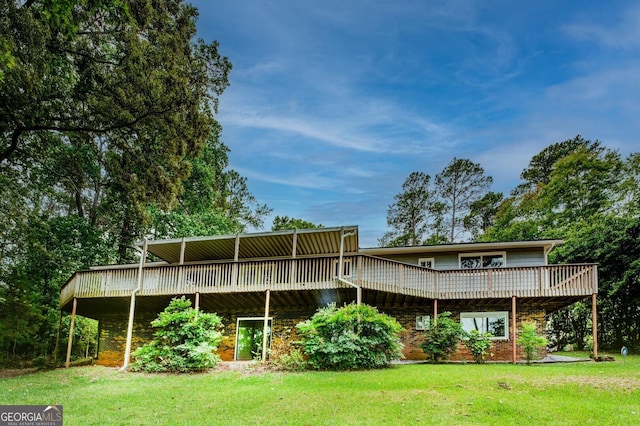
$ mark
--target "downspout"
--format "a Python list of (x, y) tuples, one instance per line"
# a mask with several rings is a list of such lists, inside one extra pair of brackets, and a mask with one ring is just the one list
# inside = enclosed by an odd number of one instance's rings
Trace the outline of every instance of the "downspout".
[[(125, 371), (128, 367), (130, 359), (132, 338), (135, 307), (135, 294), (141, 290), (143, 279), (143, 269), (147, 252), (147, 240), (145, 239), (143, 244), (143, 248), (141, 251), (141, 256), (138, 271), (137, 287), (133, 289), (131, 297), (129, 318), (127, 334), (126, 346), (125, 350), (124, 363), (120, 370)], [(141, 250), (137, 247), (138, 250)]]
[(344, 243), (344, 238), (346, 237), (355, 235), (357, 233), (354, 231), (348, 233), (344, 233), (341, 235), (340, 248), (339, 259), (338, 272), (338, 276), (337, 278), (339, 282), (343, 283), (356, 288), (357, 294), (356, 301), (358, 306), (361, 304), (361, 290), (359, 286), (343, 278), (342, 273), (343, 275), (343, 265)]

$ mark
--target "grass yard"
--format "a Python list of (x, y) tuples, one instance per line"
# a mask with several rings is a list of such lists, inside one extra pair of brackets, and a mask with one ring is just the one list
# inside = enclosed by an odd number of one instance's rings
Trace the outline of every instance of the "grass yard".
[(640, 423), (640, 356), (628, 356), (624, 362), (619, 355), (616, 362), (527, 365), (493, 364), (400, 365), (386, 370), (335, 373), (330, 372), (280, 373), (275, 372), (219, 371), (197, 375), (153, 375), (123, 372), (103, 367), (78, 367), (0, 379), (0, 404), (63, 404), (65, 425), (285, 425), (337, 425), (360, 424), (374, 425), (431, 424), (503, 424), (534, 425), (588, 424), (627, 425)]

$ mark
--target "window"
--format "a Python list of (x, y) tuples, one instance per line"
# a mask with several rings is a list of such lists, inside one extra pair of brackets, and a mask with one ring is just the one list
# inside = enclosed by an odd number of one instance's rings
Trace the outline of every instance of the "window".
[(492, 253), (485, 253), (463, 254), (459, 254), (459, 261), (460, 269), (470, 269), (493, 268), (497, 268), (506, 266), (506, 252), (494, 252)]
[(491, 333), (494, 339), (508, 339), (508, 312), (503, 311), (501, 312), (464, 312), (460, 314), (460, 320), (463, 330), (470, 332), (473, 330), (477, 330), (478, 332)]
[(418, 330), (425, 330), (429, 328), (430, 326), (430, 316), (428, 315), (425, 315), (421, 316), (416, 316), (416, 325), (415, 329)]
[(435, 258), (419, 258), (418, 261), (418, 265), (421, 267), (432, 269), (434, 269), (435, 264), (434, 259)]

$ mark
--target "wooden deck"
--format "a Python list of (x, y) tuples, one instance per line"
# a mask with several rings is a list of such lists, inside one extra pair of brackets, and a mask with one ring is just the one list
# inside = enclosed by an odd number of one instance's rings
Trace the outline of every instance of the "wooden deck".
[[(434, 270), (364, 255), (344, 257), (344, 278), (356, 285), (366, 289), (433, 299), (484, 299), (488, 298), (586, 296), (597, 293), (597, 266), (593, 264), (553, 265), (533, 267), (511, 267), (488, 269), (448, 270)], [(231, 293), (265, 291), (299, 291), (344, 288), (346, 284), (337, 282), (338, 257), (325, 257), (178, 265), (149, 266), (144, 268), (142, 284), (139, 296), (173, 295), (203, 293)], [(61, 290), (60, 305), (62, 308), (74, 298), (129, 297), (138, 283), (138, 266), (132, 265), (77, 272)]]

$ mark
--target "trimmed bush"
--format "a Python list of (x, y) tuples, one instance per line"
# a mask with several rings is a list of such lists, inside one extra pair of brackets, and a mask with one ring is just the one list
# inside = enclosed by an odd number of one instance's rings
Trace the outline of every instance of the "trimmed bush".
[(312, 368), (324, 370), (345, 370), (383, 368), (388, 366), (394, 360), (401, 359), (403, 346), (400, 340), (399, 333), (405, 330), (393, 317), (378, 312), (376, 308), (366, 305), (350, 304), (338, 309), (334, 303), (324, 308), (320, 308), (311, 319), (297, 325), (299, 331), (303, 338), (303, 348), (308, 358), (308, 363)]
[(427, 355), (427, 358), (437, 363), (446, 358), (455, 351), (463, 333), (461, 324), (451, 318), (451, 312), (442, 312), (429, 328), (425, 332), (425, 341), (421, 346), (423, 350)]
[(157, 372), (195, 372), (214, 367), (220, 359), (216, 352), (218, 343), (223, 339), (220, 330), (222, 326), (220, 317), (215, 314), (197, 312), (191, 305), (191, 301), (184, 297), (174, 298), (166, 309), (150, 324), (159, 330), (154, 333), (154, 339), (134, 352), (135, 361), (130, 368), (134, 371)]

